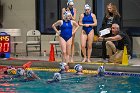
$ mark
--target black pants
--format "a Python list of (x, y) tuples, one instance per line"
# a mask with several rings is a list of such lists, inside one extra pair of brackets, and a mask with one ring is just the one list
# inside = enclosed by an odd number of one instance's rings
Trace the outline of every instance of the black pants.
[(106, 51), (106, 41), (103, 41), (102, 44), (102, 58), (105, 59), (107, 58)]
[[(106, 52), (106, 41), (102, 41), (102, 58), (104, 59), (109, 58), (109, 57)], [(110, 33), (106, 35), (103, 37), (106, 38), (112, 36), (112, 33)]]

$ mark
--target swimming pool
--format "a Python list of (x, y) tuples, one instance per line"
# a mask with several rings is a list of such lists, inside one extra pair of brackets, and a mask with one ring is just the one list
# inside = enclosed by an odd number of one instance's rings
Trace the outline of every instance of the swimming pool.
[(113, 76), (97, 77), (93, 77), (93, 75), (85, 75), (77, 76), (72, 74), (74, 73), (64, 74), (62, 75), (62, 79), (60, 82), (48, 84), (46, 83), (47, 79), (51, 79), (53, 77), (53, 73), (51, 72), (39, 71), (35, 71), (35, 72), (41, 79), (41, 80), (26, 82), (21, 82), (17, 80), (12, 81), (5, 83), (7, 82), (0, 82), (0, 92), (5, 93), (77, 93), (75, 92), (80, 93), (140, 93), (140, 77), (135, 77), (117, 76)]

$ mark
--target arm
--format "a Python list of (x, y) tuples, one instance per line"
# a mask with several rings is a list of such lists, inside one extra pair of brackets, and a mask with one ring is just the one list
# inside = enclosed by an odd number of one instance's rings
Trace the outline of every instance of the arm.
[(95, 14), (92, 14), (92, 16), (94, 23), (89, 25), (90, 26), (97, 26), (97, 20)]
[(113, 37), (102, 38), (104, 37), (99, 37), (99, 41), (117, 41), (122, 39), (123, 38), (119, 35), (117, 35)]
[(84, 26), (84, 23), (83, 25), (82, 20), (84, 16), (82, 13), (79, 18), (79, 24), (80, 26)]
[(74, 21), (72, 21), (73, 25), (75, 29), (73, 30), (72, 35), (75, 34), (79, 27), (78, 23), (77, 23)]
[(74, 16), (72, 16), (72, 20), (75, 20), (76, 19), (76, 15), (77, 11), (74, 7)]
[(60, 20), (56, 22), (52, 25), (52, 27), (56, 32), (57, 33), (59, 34), (59, 32), (57, 28), (56, 27), (61, 25), (61, 21), (63, 20)]
[(40, 79), (35, 73), (33, 76), (34, 79)]

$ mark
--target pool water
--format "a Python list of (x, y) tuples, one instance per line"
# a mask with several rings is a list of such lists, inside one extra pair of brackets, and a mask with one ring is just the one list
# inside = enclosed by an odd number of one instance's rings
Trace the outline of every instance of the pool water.
[(77, 76), (72, 74), (74, 73), (64, 74), (62, 75), (62, 79), (60, 82), (47, 84), (47, 82), (46, 84), (47, 79), (51, 79), (53, 77), (53, 73), (51, 72), (39, 71), (34, 72), (42, 79), (40, 80), (27, 82), (23, 82), (16, 80), (9, 81), (5, 82), (0, 81), (0, 93), (140, 93), (140, 79), (139, 77), (113, 76), (97, 77), (92, 76), (94, 75), (85, 75)]

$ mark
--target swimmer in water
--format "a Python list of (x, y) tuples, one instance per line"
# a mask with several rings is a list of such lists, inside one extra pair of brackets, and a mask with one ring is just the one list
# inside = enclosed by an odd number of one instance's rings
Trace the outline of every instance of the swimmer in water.
[(60, 69), (59, 73), (62, 74), (68, 72), (69, 68), (70, 67), (66, 64), (68, 63), (62, 62), (60, 64)]
[(24, 69), (22, 68), (17, 68), (17, 72), (16, 75), (15, 75), (11, 78), (18, 78), (25, 77), (26, 74)]
[(48, 80), (47, 83), (51, 83), (58, 82), (61, 80), (61, 74), (59, 73), (54, 73), (53, 79)]
[(74, 68), (76, 71), (76, 75), (80, 75), (83, 74), (82, 70), (83, 72), (83, 68), (82, 65), (78, 64), (74, 66)]
[(25, 79), (23, 80), (28, 81), (32, 81), (37, 79), (41, 79), (31, 70), (26, 70), (28, 71), (24, 71), (26, 72)]
[(15, 75), (17, 71), (17, 69), (12, 66), (7, 66), (7, 68), (4, 72), (4, 74), (9, 75)]
[(105, 69), (104, 66), (99, 66), (97, 70), (97, 75), (94, 76), (99, 76), (100, 77), (104, 76)]

